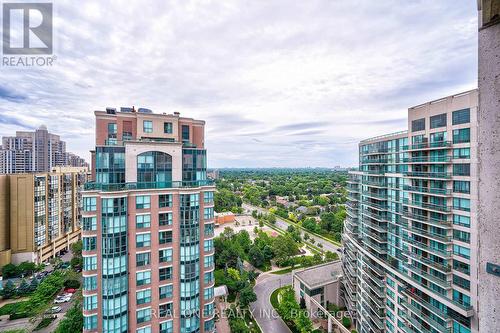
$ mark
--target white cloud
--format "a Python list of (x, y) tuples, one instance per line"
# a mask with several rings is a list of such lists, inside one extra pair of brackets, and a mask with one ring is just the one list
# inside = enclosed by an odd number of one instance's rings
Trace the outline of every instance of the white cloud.
[[(142, 1), (86, 1), (81, 4), (68, 0), (55, 2), (56, 65), (52, 68), (22, 69), (0, 67), (0, 111), (9, 121), (0, 122), (1, 135), (9, 135), (19, 128), (17, 121), (34, 128), (43, 123), (67, 140), (69, 149), (86, 156), (93, 145), (93, 110), (113, 106), (146, 106), (158, 112), (180, 111), (183, 115), (207, 119), (207, 143), (210, 167), (229, 166), (315, 166), (356, 165), (357, 142), (364, 138), (405, 128), (406, 107), (476, 87), (477, 37), (475, 4), (467, 0), (435, 1), (431, 0), (407, 1), (386, 0), (328, 1), (157, 1), (147, 5)], [(6, 93), (25, 96), (25, 99), (5, 98)]]

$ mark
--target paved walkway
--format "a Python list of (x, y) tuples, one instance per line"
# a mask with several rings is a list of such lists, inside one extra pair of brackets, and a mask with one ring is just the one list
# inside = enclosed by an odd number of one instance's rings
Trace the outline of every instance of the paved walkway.
[(221, 302), (217, 299), (215, 300), (216, 304), (219, 314), (219, 319), (216, 323), (216, 329), (217, 333), (231, 333), (231, 332), (229, 324), (227, 317), (224, 313), (226, 306), (227, 303), (223, 302)]
[(291, 273), (280, 275), (271, 274), (267, 272), (258, 277), (254, 290), (257, 296), (257, 301), (251, 304), (250, 307), (255, 319), (257, 322), (263, 333), (290, 333), (290, 330), (274, 309), (270, 301), (270, 297), (273, 291), (285, 285), (291, 285), (292, 281), (292, 275)]

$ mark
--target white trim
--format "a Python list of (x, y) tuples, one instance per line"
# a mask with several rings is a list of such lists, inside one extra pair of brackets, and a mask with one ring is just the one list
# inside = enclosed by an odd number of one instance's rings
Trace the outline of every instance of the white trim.
[(136, 254), (149, 253), (151, 253), (151, 250), (145, 250), (141, 251), (135, 251)]
[(142, 272), (150, 271), (151, 273), (151, 269), (145, 269), (143, 270), (136, 270), (136, 274)]

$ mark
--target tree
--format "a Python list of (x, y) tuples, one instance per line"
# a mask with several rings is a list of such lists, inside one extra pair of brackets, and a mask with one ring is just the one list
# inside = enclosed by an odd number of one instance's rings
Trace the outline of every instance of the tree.
[(29, 286), (29, 290), (30, 292), (34, 292), (37, 288), (39, 284), (38, 279), (34, 278), (33, 278)]
[(264, 253), (264, 251), (260, 248), (256, 246), (254, 246), (250, 248), (249, 253), (249, 260), (251, 264), (255, 267), (260, 268), (265, 264), (266, 259)]
[(74, 289), (78, 289), (80, 286), (80, 282), (77, 280), (69, 279), (64, 282), (64, 287)]
[(241, 278), (240, 274), (238, 270), (233, 268), (228, 268), (226, 272), (227, 272), (227, 274), (232, 280), (237, 281), (241, 280)]
[(19, 264), (18, 269), (18, 274), (21, 274), (25, 276), (33, 274), (33, 272), (35, 272), (37, 268), (37, 266), (35, 263), (26, 261)]
[(273, 214), (269, 214), (267, 218), (267, 220), (270, 222), (268, 223), (275, 224), (276, 222), (276, 218)]
[(2, 267), (2, 275), (4, 279), (11, 278), (9, 277), (14, 277), (18, 276), (19, 272), (17, 266), (11, 263), (8, 264)]
[(1, 291), (0, 291), (3, 298), (4, 299), (8, 299), (14, 297), (16, 293), (16, 288), (13, 282), (9, 280), (3, 287)]
[(71, 244), (70, 247), (70, 249), (74, 256), (80, 256), (82, 255), (83, 245), (82, 241), (80, 240), (76, 242)]
[(257, 299), (257, 297), (252, 288), (249, 284), (248, 286), (247, 286), (241, 290), (239, 300), (242, 308), (246, 308), (251, 302), (255, 302)]
[(304, 240), (306, 240), (307, 241), (310, 237), (308, 233), (304, 233), (304, 237), (303, 235)]
[(299, 306), (296, 302), (294, 292), (291, 287), (287, 287), (281, 291), (281, 299), (278, 307), (278, 311), (281, 317), (286, 321), (293, 321), (294, 314), (299, 310)]
[(325, 256), (325, 261), (330, 262), (330, 261), (334, 261), (338, 259), (338, 255), (335, 253), (330, 251), (326, 251)]
[(294, 255), (298, 252), (298, 248), (297, 244), (293, 238), (289, 235), (280, 235), (274, 239), (273, 244), (273, 251), (275, 255), (275, 259), (276, 259), (278, 263), (287, 261), (290, 257)]
[(307, 311), (300, 311), (294, 321), (297, 327), (300, 331), (302, 333), (309, 333), (313, 331), (313, 326), (311, 321), (308, 315)]
[(17, 295), (22, 296), (23, 296), (27, 295), (30, 291), (30, 287), (26, 281), (25, 279), (22, 279), (20, 284), (18, 288), (17, 289)]
[(80, 303), (76, 302), (74, 306), (69, 309), (64, 319), (60, 323), (56, 329), (55, 333), (78, 332), (83, 332), (83, 314)]

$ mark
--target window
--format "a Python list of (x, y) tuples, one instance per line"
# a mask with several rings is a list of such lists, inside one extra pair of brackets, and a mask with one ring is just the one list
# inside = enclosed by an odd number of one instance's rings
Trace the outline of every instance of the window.
[(470, 176), (470, 164), (453, 164), (453, 175), (456, 176)]
[(209, 300), (214, 297), (214, 289), (215, 288), (212, 287), (204, 289), (204, 300)]
[(172, 249), (161, 249), (163, 250), (159, 250), (159, 259), (160, 263), (168, 262), (172, 261), (172, 256), (173, 254)]
[(459, 129), (453, 130), (453, 142), (454, 144), (463, 143), (469, 143), (470, 141), (470, 128), (465, 128), (463, 129)]
[(453, 158), (456, 159), (470, 159), (470, 148), (454, 148), (453, 151)]
[(151, 289), (144, 289), (146, 290), (141, 290), (136, 292), (136, 304), (138, 305), (147, 303), (151, 302)]
[(446, 141), (447, 137), (447, 132), (438, 132), (430, 134), (430, 142), (433, 143), (438, 142), (442, 142)]
[(170, 122), (164, 122), (164, 133), (168, 134), (172, 134), (173, 132), (173, 124)]
[(90, 316), (84, 316), (84, 325), (83, 325), (85, 330), (96, 330), (97, 328), (97, 321), (98, 323), (97, 315), (94, 315)]
[(150, 258), (150, 252), (147, 252), (143, 253), (137, 253), (136, 256), (136, 265), (139, 267), (143, 266), (148, 265), (151, 263)]
[(172, 225), (172, 213), (160, 213), (159, 216), (159, 225), (162, 226)]
[(97, 295), (94, 295), (90, 296), (84, 296), (84, 300), (83, 309), (86, 310), (92, 310), (97, 309)]
[(413, 120), (412, 123), (412, 132), (418, 131), (422, 131), (425, 130), (425, 118), (420, 118), (422, 119)]
[(213, 250), (213, 240), (211, 239), (209, 240), (204, 240), (204, 250), (205, 252), (209, 252)]
[[(471, 333), (471, 329), (464, 326), (458, 322), (457, 321), (453, 321), (453, 332), (456, 333)], [(170, 333), (169, 331), (168, 333)]]
[(212, 203), (214, 199), (214, 192), (208, 191), (209, 192), (204, 192), (204, 202), (205, 204)]
[(470, 249), (465, 247), (464, 247), (454, 244), (453, 247), (453, 252), (454, 254), (462, 257), (468, 259), (470, 259)]
[(97, 288), (97, 276), (84, 276), (83, 279), (83, 289), (87, 291), (96, 290)]
[(453, 290), (453, 300), (461, 304), (466, 306), (470, 306), (470, 297), (456, 290)]
[(149, 214), (145, 214), (143, 215), (136, 215), (136, 228), (140, 229), (143, 228), (149, 228), (151, 223), (151, 215)]
[(160, 333), (173, 333), (173, 321), (171, 320), (169, 321), (165, 321), (167, 322), (160, 323)]
[(149, 209), (151, 205), (150, 204), (150, 196), (137, 196), (136, 199), (136, 209)]
[(162, 299), (173, 297), (173, 285), (167, 285), (165, 286), (160, 286), (159, 289), (159, 298)]
[(210, 272), (208, 272), (204, 273), (204, 283), (207, 284), (212, 283), (214, 280), (214, 272), (212, 271)]
[(453, 208), (459, 210), (466, 211), (470, 211), (470, 199), (460, 198), (453, 198)]
[(151, 245), (151, 234), (149, 233), (146, 233), (142, 234), (137, 234), (136, 237), (136, 247), (140, 248), (141, 247), (147, 247)]
[(95, 217), (83, 217), (82, 220), (82, 226), (84, 231), (93, 231), (97, 230), (97, 218)]
[(467, 123), (471, 122), (470, 121), (470, 109), (464, 109), (462, 110), (454, 111), (452, 114), (452, 124), (455, 125)]
[(162, 318), (173, 315), (172, 314), (173, 308), (173, 303), (169, 303), (165, 304), (161, 304), (159, 307), (159, 317)]
[(159, 207), (161, 208), (168, 207), (172, 207), (172, 195), (170, 194), (161, 194), (163, 195), (159, 195)]
[(151, 318), (151, 308), (147, 308), (145, 309), (137, 310), (136, 313), (137, 320), (137, 324), (139, 324), (150, 320)]
[(84, 256), (83, 259), (83, 270), (89, 271), (93, 270), (97, 270), (97, 256)]
[(172, 278), (172, 267), (167, 267), (165, 268), (160, 268), (159, 271), (159, 275), (160, 281), (167, 280), (168, 280)]
[(112, 134), (116, 134), (117, 132), (117, 124), (115, 123), (108, 123), (108, 133), (108, 137), (110, 137), (109, 135)]
[(136, 331), (136, 333), (151, 333), (151, 326), (145, 326), (147, 327), (138, 328)]
[(211, 304), (204, 305), (204, 312), (203, 312), (205, 317), (208, 317), (214, 314), (214, 303), (209, 303)]
[(151, 271), (148, 270), (148, 271), (137, 272), (136, 275), (136, 282), (137, 286), (141, 286), (143, 285), (150, 284), (151, 282)]
[(468, 275), (470, 274), (470, 265), (457, 260), (453, 259), (453, 269), (454, 269)]
[(212, 207), (208, 207), (210, 208), (204, 208), (204, 218), (205, 220), (209, 220), (214, 218), (214, 208)]
[(161, 231), (163, 232), (159, 232), (159, 243), (162, 244), (171, 243), (172, 241), (172, 231)]
[(153, 131), (153, 122), (148, 120), (144, 120), (143, 123), (143, 129), (144, 133), (152, 133)]
[(441, 114), (433, 116), (430, 117), (430, 128), (432, 129), (440, 127), (443, 127), (447, 125), (447, 115), (448, 114), (444, 113), (442, 114)]
[(453, 239), (463, 242), (468, 243), (470, 243), (470, 233), (468, 232), (457, 230), (453, 230)]
[(470, 192), (470, 182), (468, 181), (453, 181), (453, 192), (458, 193), (462, 193), (469, 194)]
[(213, 255), (209, 255), (211, 256), (205, 256), (204, 259), (204, 268), (208, 268), (212, 267), (214, 263), (214, 259)]
[(189, 125), (182, 125), (182, 140), (185, 141), (189, 141), (190, 134), (190, 130)]
[(82, 237), (82, 247), (83, 251), (92, 251), (96, 250), (97, 242), (97, 238), (95, 237)]
[(453, 224), (468, 227), (470, 227), (470, 218), (471, 217), (454, 214), (453, 217)]
[(83, 200), (83, 210), (87, 212), (92, 212), (97, 210), (97, 198), (95, 197), (84, 197)]

